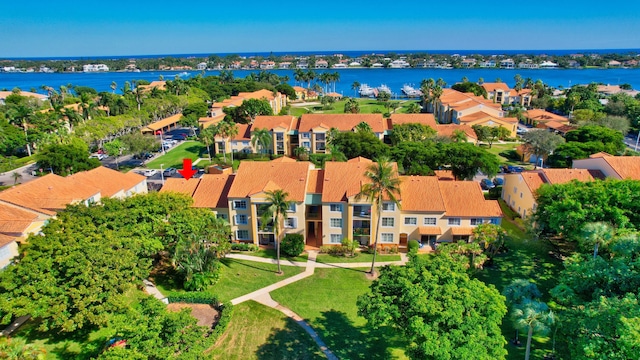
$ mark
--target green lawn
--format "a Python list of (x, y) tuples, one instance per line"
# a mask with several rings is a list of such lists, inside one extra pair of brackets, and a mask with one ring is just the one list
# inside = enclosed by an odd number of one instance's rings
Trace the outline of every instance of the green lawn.
[[(505, 218), (502, 225), (509, 235), (509, 239), (506, 244), (509, 251), (497, 256), (491, 266), (487, 266), (484, 270), (476, 274), (477, 278), (489, 284), (493, 284), (500, 292), (514, 279), (523, 278), (535, 282), (543, 295), (543, 301), (550, 301), (549, 290), (557, 284), (558, 275), (562, 268), (562, 262), (549, 254), (553, 249), (549, 243), (542, 241), (529, 240), (521, 229)], [(531, 359), (542, 359), (544, 355), (550, 352), (552, 344), (549, 336), (533, 336)], [(526, 333), (521, 331), (520, 340), (523, 344), (517, 348), (509, 342), (506, 347), (509, 353), (507, 359), (519, 360), (524, 358), (526, 339)], [(514, 338), (515, 330), (508, 314), (503, 321), (502, 330), (507, 342)]]
[[(223, 259), (222, 261), (220, 280), (214, 285), (208, 288), (206, 291), (215, 295), (222, 301), (227, 301), (254, 291), (303, 272), (306, 269), (302, 267), (284, 266), (281, 267), (285, 275), (276, 275), (277, 265), (268, 264), (232, 259)], [(179, 285), (172, 281), (172, 276), (160, 277), (155, 279), (158, 288), (163, 294), (167, 294), (172, 291), (183, 291)]]
[[(374, 254), (362, 253), (355, 253), (358, 255), (354, 257), (349, 257), (339, 256), (327, 254), (318, 254), (316, 261), (320, 263), (357, 263), (362, 262), (367, 263), (371, 263)], [(401, 259), (400, 255), (396, 254), (392, 254), (388, 255), (384, 254), (378, 254), (376, 257), (376, 262), (400, 261)]]
[(406, 344), (402, 339), (388, 328), (383, 328), (376, 330), (367, 327), (365, 319), (357, 316), (356, 300), (358, 296), (367, 292), (371, 281), (365, 277), (364, 269), (322, 269), (316, 268), (314, 275), (272, 292), (272, 298), (302, 316), (319, 334), (321, 338), (339, 359), (406, 359), (403, 350)]
[[(295, 116), (299, 116), (306, 113), (310, 110), (315, 113), (336, 114), (344, 114), (344, 106), (346, 102), (346, 99), (335, 102), (335, 103), (330, 106), (333, 108), (325, 110), (321, 104), (315, 105), (311, 105), (304, 107), (292, 107), (290, 113)], [(370, 114), (376, 111), (381, 113), (394, 112), (392, 108), (387, 108), (380, 102), (374, 99), (364, 98), (357, 98), (360, 109), (360, 113), (365, 114)], [(401, 106), (395, 109), (395, 113), (405, 113), (409, 105), (419, 100), (408, 100), (404, 99), (402, 100), (391, 100), (390, 103), (397, 103)]]
[[(245, 251), (233, 251), (232, 253), (258, 257), (263, 258), (277, 259), (276, 249), (261, 249), (253, 252)], [(281, 260), (293, 261), (300, 262), (306, 262), (308, 259), (308, 254), (304, 253), (296, 257), (288, 257), (281, 253)]]
[(278, 311), (252, 301), (250, 301), (237, 305), (234, 309), (234, 315), (226, 331), (211, 351), (206, 354), (208, 358), (217, 359), (257, 359), (264, 360), (271, 359), (275, 360), (286, 359), (326, 359), (310, 336), (294, 321)]
[(183, 165), (183, 159), (188, 158), (195, 160), (200, 157), (208, 158), (206, 146), (200, 142), (196, 141), (185, 141), (185, 142), (172, 149), (165, 154), (153, 160), (146, 164), (147, 167), (153, 169), (160, 169), (162, 163), (164, 169), (171, 167), (182, 169)]

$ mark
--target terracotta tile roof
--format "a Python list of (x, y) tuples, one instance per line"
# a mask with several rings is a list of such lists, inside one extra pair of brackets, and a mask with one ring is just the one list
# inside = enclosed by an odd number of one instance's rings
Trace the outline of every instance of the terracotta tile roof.
[(228, 174), (221, 174), (217, 175), (211, 174), (206, 174), (201, 177), (198, 185), (193, 194), (194, 203), (192, 207), (201, 208), (228, 208), (228, 194), (234, 179), (236, 175)]
[(511, 90), (509, 86), (505, 83), (483, 83), (481, 86), (488, 92), (493, 92), (497, 90), (501, 90), (505, 92), (510, 92)]
[(473, 128), (467, 125), (463, 124), (445, 124), (443, 125), (437, 125), (436, 131), (439, 136), (449, 137), (453, 136), (454, 131), (458, 130), (462, 131), (469, 137), (477, 140), (477, 136)]
[(632, 156), (603, 156), (602, 158), (619, 174), (622, 179), (629, 179), (640, 180), (640, 157)]
[(481, 105), (497, 109), (501, 109), (501, 104), (493, 103), (493, 101), (485, 99), (483, 97), (474, 95), (473, 93), (464, 93), (451, 89), (443, 89), (443, 92), (439, 100), (443, 105), (448, 106), (455, 109), (459, 111), (476, 106)]
[(0, 234), (0, 248), (5, 246), (16, 240), (16, 237), (12, 236), (9, 236), (4, 234)]
[(552, 113), (542, 109), (532, 109), (524, 112), (524, 116), (529, 119), (537, 121), (551, 121), (551, 120), (563, 123), (567, 123), (569, 122), (568, 118)]
[(143, 176), (130, 171), (126, 174), (101, 166), (88, 171), (80, 172), (68, 177), (82, 184), (94, 187), (99, 189), (102, 197), (110, 198), (111, 197), (120, 191), (125, 191), (129, 190), (147, 179)]
[(101, 191), (95, 187), (79, 183), (71, 179), (61, 177), (54, 174), (49, 174), (42, 177), (21, 185), (0, 192), (0, 200), (9, 203), (45, 214), (54, 216), (56, 212), (64, 209), (67, 205), (86, 200), (98, 194)]
[(309, 176), (309, 180), (306, 192), (311, 193), (321, 194), (323, 191), (324, 174), (324, 170), (319, 169), (315, 169), (310, 171)]
[(522, 176), (522, 178), (532, 194), (535, 194), (535, 192), (542, 184), (546, 183), (545, 179), (539, 171), (526, 171), (519, 174), (509, 174), (505, 176)]
[[(40, 100), (46, 100), (48, 97), (45, 95), (40, 94), (31, 92), (24, 91), (20, 91), (19, 95), (25, 97), (31, 97), (36, 98)], [(6, 97), (13, 94), (13, 92), (11, 91), (0, 91), (0, 99), (6, 99)]]
[(447, 180), (451, 181), (451, 180), (455, 181), (456, 180), (451, 170), (434, 170), (435, 176), (436, 178), (437, 176), (438, 180)]
[(254, 121), (251, 130), (254, 131), (257, 129), (263, 129), (265, 128), (272, 132), (274, 128), (282, 127), (286, 129), (287, 132), (293, 129), (297, 122), (297, 118), (293, 116), (287, 115), (283, 116), (257, 116)]
[(246, 99), (260, 99), (265, 98), (268, 100), (274, 100), (275, 98), (273, 91), (265, 89), (264, 89), (252, 92), (240, 92), (237, 96)]
[(305, 88), (298, 86), (293, 86), (294, 91), (299, 92), (305, 92), (306, 90)]
[[(532, 193), (538, 190), (542, 184), (562, 184), (567, 183), (573, 180), (577, 180), (582, 182), (591, 181), (598, 179), (604, 179), (604, 174), (598, 170), (576, 169), (537, 169), (539, 170), (525, 171), (520, 174)], [(509, 176), (519, 176), (516, 174), (512, 175), (506, 175)]]
[(202, 178), (186, 180), (183, 178), (166, 178), (164, 184), (159, 192), (175, 192), (187, 195), (190, 197), (192, 197), (198, 185)]
[(299, 202), (304, 201), (311, 164), (307, 162), (260, 162), (245, 161), (241, 162), (228, 195), (229, 198), (244, 198), (257, 193), (264, 191), (269, 182), (282, 189), (289, 194), (289, 199)]
[(31, 224), (34, 221), (38, 218), (37, 214), (20, 209), (16, 207), (0, 203), (0, 233), (23, 233)]
[(328, 129), (332, 128), (336, 128), (341, 131), (352, 131), (359, 123), (364, 122), (368, 123), (371, 127), (374, 133), (381, 133), (385, 131), (387, 125), (382, 116), (382, 114), (303, 114), (300, 119), (298, 126), (298, 132), (311, 132), (312, 129), (322, 125)]
[(593, 154), (588, 157), (591, 158), (599, 158), (611, 156), (614, 156), (610, 154), (605, 152), (600, 152)]
[(469, 217), (473, 216), (494, 217), (502, 217), (503, 214), (497, 201), (493, 200), (485, 200), (483, 193), (478, 182), (470, 181), (439, 181), (438, 184), (440, 188), (441, 195), (444, 202), (447, 216), (458, 216)]
[(207, 117), (199, 118), (198, 121), (200, 125), (204, 128), (205, 128), (216, 124), (225, 119), (226, 113), (225, 115), (224, 113), (214, 117)]
[(235, 141), (249, 141), (251, 140), (251, 136), (250, 131), (251, 125), (247, 124), (236, 124), (238, 131), (237, 135), (236, 135), (230, 140)]
[(437, 125), (436, 121), (433, 114), (401, 114), (391, 114), (389, 120), (389, 124), (388, 128), (392, 129), (394, 125), (406, 124), (411, 123), (416, 123), (428, 126), (435, 130)]
[(401, 176), (401, 187), (402, 200), (401, 207), (403, 211), (418, 211), (441, 212), (446, 212), (445, 204), (441, 193), (438, 187), (439, 182), (437, 176)]
[(334, 92), (329, 92), (331, 93), (327, 93), (323, 96), (326, 96), (336, 98), (342, 98), (343, 96), (342, 94)]
[(277, 158), (271, 161), (274, 162), (287, 162), (289, 163), (296, 162), (298, 161), (294, 159), (286, 156), (282, 156)]
[(452, 235), (463, 236), (473, 235), (473, 232), (474, 228), (470, 227), (461, 227), (453, 226), (455, 227), (451, 227), (451, 231)]
[(156, 131), (168, 126), (176, 124), (181, 118), (182, 114), (180, 113), (155, 122), (148, 125), (142, 129), (143, 133), (145, 131)]
[(438, 226), (418, 226), (418, 231), (420, 235), (441, 235), (442, 231), (440, 227)]
[(337, 202), (346, 201), (349, 197), (354, 196), (360, 192), (362, 184), (368, 182), (365, 173), (367, 169), (373, 162), (363, 158), (358, 161), (353, 161), (353, 159), (348, 162), (325, 162), (324, 180), (322, 187), (322, 202)]

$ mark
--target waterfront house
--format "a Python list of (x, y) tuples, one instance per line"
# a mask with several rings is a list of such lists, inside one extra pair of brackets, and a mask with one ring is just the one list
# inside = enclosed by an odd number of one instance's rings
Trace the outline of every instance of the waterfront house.
[(511, 59), (505, 59), (500, 61), (500, 68), (503, 69), (514, 69), (515, 67), (515, 62)]
[(327, 138), (328, 132), (334, 128), (340, 131), (353, 131), (356, 126), (362, 122), (367, 123), (371, 128), (373, 133), (381, 140), (383, 140), (386, 127), (386, 121), (381, 114), (303, 114), (300, 119), (297, 129), (298, 141), (299, 146), (304, 147), (312, 154), (326, 152)]

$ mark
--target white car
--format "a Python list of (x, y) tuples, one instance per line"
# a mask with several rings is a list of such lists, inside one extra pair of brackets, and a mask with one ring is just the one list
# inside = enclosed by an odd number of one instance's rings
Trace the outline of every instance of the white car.
[(145, 170), (143, 173), (144, 176), (149, 177), (156, 175), (158, 172), (158, 170), (154, 169), (147, 169), (149, 170)]
[(106, 154), (102, 154), (96, 153), (97, 154), (93, 154), (89, 157), (91, 158), (95, 158), (99, 160), (102, 160), (108, 157), (107, 156)]

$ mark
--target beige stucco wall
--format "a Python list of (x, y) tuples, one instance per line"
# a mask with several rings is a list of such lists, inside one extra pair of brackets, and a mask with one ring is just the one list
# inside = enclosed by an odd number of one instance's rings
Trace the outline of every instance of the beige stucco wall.
[(536, 205), (535, 197), (520, 174), (506, 174), (504, 177), (504, 183), (502, 193), (502, 199), (515, 211), (519, 213), (522, 219), (531, 214)]
[(18, 250), (18, 246), (17, 242), (13, 241), (0, 248), (0, 270), (10, 264), (11, 259), (19, 254)]
[(622, 178), (619, 175), (603, 158), (591, 158), (587, 159), (573, 160), (572, 168), (579, 169), (600, 170), (607, 178), (620, 179)]

